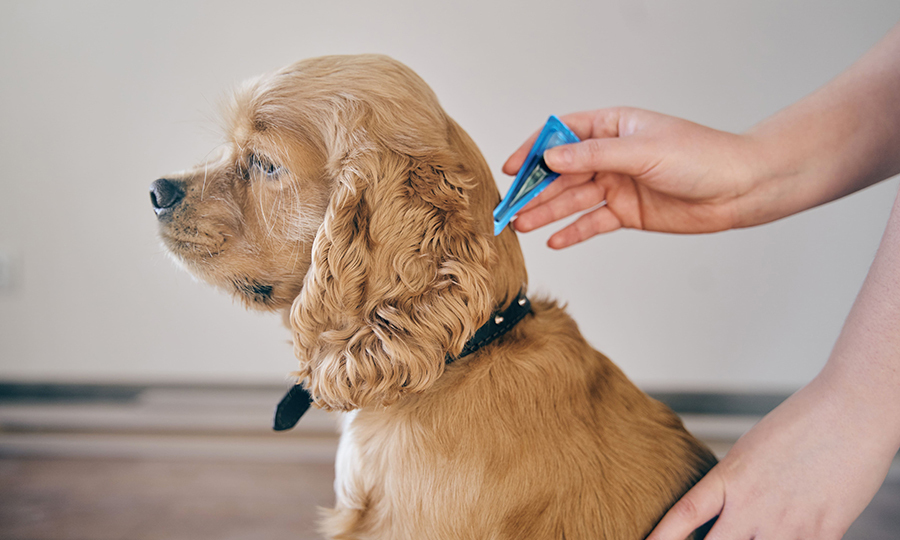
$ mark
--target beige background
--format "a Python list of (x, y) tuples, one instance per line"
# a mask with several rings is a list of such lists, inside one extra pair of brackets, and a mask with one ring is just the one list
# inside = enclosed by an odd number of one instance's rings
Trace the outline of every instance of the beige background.
[[(168, 261), (158, 241), (146, 187), (157, 177), (200, 160), (223, 139), (216, 122), (217, 102), (235, 82), (306, 57), (335, 53), (386, 52), (413, 67), (431, 84), (448, 110), (479, 143), (505, 192), (510, 180), (498, 172), (503, 161), (549, 114), (616, 105), (650, 108), (726, 130), (741, 131), (827, 82), (871, 46), (900, 18), (900, 3), (890, 0), (778, 2), (686, 1), (404, 2), (318, 2), (0, 2), (0, 379), (121, 382), (281, 382), (294, 366), (287, 335), (275, 316), (247, 313), (224, 295), (198, 284)], [(587, 337), (643, 386), (660, 389), (793, 389), (813, 376), (825, 360), (876, 250), (898, 184), (893, 180), (834, 204), (757, 229), (690, 237), (620, 231), (559, 253), (546, 248), (544, 231), (522, 237), (534, 290), (567, 301)]]

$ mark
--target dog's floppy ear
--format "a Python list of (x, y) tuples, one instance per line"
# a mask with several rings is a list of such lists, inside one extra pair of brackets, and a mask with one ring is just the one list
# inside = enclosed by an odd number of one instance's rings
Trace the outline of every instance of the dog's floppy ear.
[(474, 182), (460, 168), (450, 171), (447, 167), (460, 159), (447, 149), (426, 150), (412, 155), (369, 141), (361, 144), (358, 138), (354, 146), (331, 164), (336, 184), (324, 220), (313, 245), (312, 263), (302, 291), (292, 307), (291, 319), (295, 352), (300, 362), (299, 376), (304, 379), (317, 404), (325, 409), (348, 410), (371, 404), (388, 405), (407, 393), (423, 391), (443, 373), (446, 355), (457, 355), (477, 328), (489, 318), (492, 307), (489, 270), (497, 258), (486, 235), (478, 232), (469, 210), (469, 194)]

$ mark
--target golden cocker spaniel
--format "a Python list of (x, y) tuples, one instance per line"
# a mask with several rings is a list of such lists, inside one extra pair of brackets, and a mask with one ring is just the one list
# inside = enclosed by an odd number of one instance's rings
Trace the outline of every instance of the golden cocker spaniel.
[(689, 434), (671, 410), (642, 393), (604, 356), (590, 347), (566, 312), (552, 301), (534, 300), (529, 313), (504, 334), (454, 362), (477, 330), (516, 302), (525, 305), (526, 269), (515, 233), (508, 227), (495, 238), (491, 211), (501, 199), (488, 167), (474, 142), (442, 109), (430, 88), (406, 66), (380, 55), (313, 58), (248, 82), (235, 93), (230, 107), (229, 142), (218, 156), (193, 169), (156, 181), (150, 189), (164, 244), (191, 273), (239, 297), (248, 307), (283, 312), (292, 332), (300, 377), (317, 407), (348, 412), (336, 462), (336, 505), (323, 519), (321, 532), (335, 539), (579, 539), (638, 540), (644, 538), (669, 507), (716, 462), (712, 454)]

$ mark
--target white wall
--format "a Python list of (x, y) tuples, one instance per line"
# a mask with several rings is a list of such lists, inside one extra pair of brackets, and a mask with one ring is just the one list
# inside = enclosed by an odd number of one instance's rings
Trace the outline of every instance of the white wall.
[[(0, 260), (11, 261), (12, 276), (0, 291), (0, 378), (63, 381), (160, 381), (281, 382), (294, 365), (287, 334), (276, 317), (247, 313), (223, 295), (196, 283), (167, 260), (157, 239), (147, 188), (156, 177), (198, 161), (222, 140), (215, 120), (217, 100), (241, 79), (314, 55), (381, 51), (408, 63), (432, 85), (448, 110), (481, 146), (504, 192), (510, 181), (498, 172), (503, 161), (549, 114), (616, 105), (648, 108), (738, 132), (822, 85), (874, 44), (900, 17), (900, 4), (894, 0), (822, 1), (476, 1), (434, 2), (393, 1), (291, 2), (2, 2), (0, 11)], [(758, 229), (691, 237), (620, 231), (559, 253), (544, 247), (545, 232), (522, 236), (533, 288), (567, 301), (587, 337), (641, 384), (658, 388), (792, 389), (805, 383), (824, 362), (876, 249), (897, 185), (891, 181), (837, 203)]]

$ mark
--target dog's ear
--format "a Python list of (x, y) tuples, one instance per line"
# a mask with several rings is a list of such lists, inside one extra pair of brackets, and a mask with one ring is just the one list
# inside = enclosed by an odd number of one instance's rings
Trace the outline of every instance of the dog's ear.
[(488, 318), (492, 308), (490, 268), (495, 267), (496, 255), (487, 236), (478, 230), (469, 210), (469, 197), (474, 181), (461, 170), (445, 168), (460, 160), (448, 150), (431, 150), (411, 155), (367, 142), (344, 154), (331, 165), (336, 184), (324, 219), (313, 245), (312, 264), (291, 313), (295, 352), (300, 362), (300, 374), (320, 407), (346, 411), (370, 404), (388, 405), (403, 395), (424, 390), (443, 373), (446, 356), (460, 353), (465, 343)]

